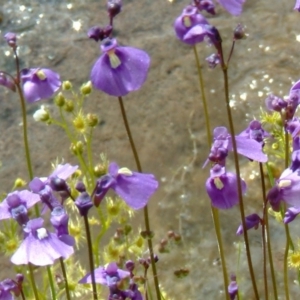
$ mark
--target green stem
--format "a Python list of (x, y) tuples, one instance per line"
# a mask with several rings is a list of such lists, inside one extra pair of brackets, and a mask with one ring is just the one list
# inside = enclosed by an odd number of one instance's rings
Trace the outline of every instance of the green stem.
[(267, 236), (268, 238), (267, 232), (265, 218), (266, 220), (267, 210), (267, 206), (266, 191), (264, 178), (263, 167), (262, 163), (259, 163), (260, 174), (263, 200), (263, 213), (262, 232), (262, 236), (263, 256), (263, 265), (264, 285), (265, 299), (268, 300), (268, 285), (267, 266), (267, 257), (266, 250)]
[(88, 251), (90, 270), (92, 283), (93, 295), (93, 299), (96, 300), (98, 299), (98, 297), (95, 279), (94, 266), (93, 251), (92, 246), (91, 235), (88, 221), (88, 217), (87, 215), (83, 215), (86, 232), (87, 241), (88, 247)]
[(194, 45), (193, 48), (196, 62), (198, 75), (200, 88), (202, 99), (202, 104), (203, 104), (205, 120), (206, 128), (207, 135), (208, 145), (211, 145), (212, 141), (211, 136), (211, 132), (210, 121), (209, 116), (207, 103), (205, 94), (203, 77), (202, 74), (201, 70), (201, 66), (199, 58), (197, 51), (196, 45)]
[(230, 105), (229, 96), (228, 70), (228, 66), (224, 63), (224, 59), (222, 50), (222, 46), (220, 46), (220, 53), (223, 74), (224, 80), (224, 87), (226, 107), (228, 118), (229, 125), (232, 144), (233, 150), (235, 167), (237, 179), (237, 186), (239, 198), (239, 204), (241, 218), (243, 229), (244, 240), (245, 244), (247, 260), (254, 293), (257, 300), (259, 297), (253, 268), (249, 242), (248, 235), (245, 218), (244, 204), (243, 199), (240, 172), (239, 164), (235, 134), (232, 114)]
[[(122, 97), (118, 97), (119, 102), (122, 115), (127, 134), (130, 142), (131, 148), (133, 153), (137, 168), (139, 172), (142, 172), (142, 170), (138, 154), (134, 143), (129, 125), (123, 103)], [(161, 300), (161, 295), (160, 293), (158, 277), (155, 263), (154, 256), (152, 241), (151, 237), (150, 237), (148, 238), (147, 239), (149, 252), (150, 254), (152, 271), (153, 273), (154, 283), (156, 292), (157, 300)], [(144, 220), (145, 224), (146, 230), (150, 235), (151, 230), (150, 225), (148, 209), (148, 206), (146, 205), (143, 210), (144, 210)]]
[[(224, 287), (225, 292), (227, 300), (229, 300), (229, 295), (227, 290), (229, 283), (227, 273), (226, 263), (223, 246), (220, 227), (219, 215), (219, 211), (211, 205), (211, 212), (213, 220), (214, 227), (217, 239), (219, 253), (221, 261), (222, 267)], [(194, 44), (193, 49), (194, 53), (196, 62), (200, 88), (203, 108), (204, 110), (206, 129), (207, 144), (210, 145), (212, 144), (211, 129), (207, 103), (206, 99), (204, 82), (202, 74), (200, 61), (196, 46)]]
[(33, 267), (29, 262), (28, 267), (31, 283), (32, 288), (35, 298), (35, 300), (39, 300), (39, 297), (37, 289), (35, 282), (33, 271)]
[(47, 269), (47, 273), (49, 281), (50, 288), (51, 292), (51, 296), (53, 300), (56, 300), (56, 292), (55, 290), (53, 278), (51, 268), (52, 267), (48, 266), (45, 268)]
[(65, 288), (67, 299), (67, 300), (71, 300), (69, 288), (68, 283), (67, 275), (64, 262), (62, 256), (60, 259), (60, 263), (63, 275), (64, 280)]

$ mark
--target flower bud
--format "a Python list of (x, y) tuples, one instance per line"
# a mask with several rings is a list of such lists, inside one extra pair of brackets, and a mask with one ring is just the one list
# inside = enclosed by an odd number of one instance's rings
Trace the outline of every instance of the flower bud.
[(8, 45), (9, 47), (10, 45), (10, 47), (15, 49), (17, 46), (17, 38), (15, 33), (9, 32), (5, 34), (4, 37)]
[(72, 112), (74, 109), (74, 104), (72, 100), (66, 100), (64, 106), (64, 110), (67, 112)]
[(107, 166), (103, 164), (97, 164), (94, 168), (93, 170), (94, 174), (96, 177), (100, 177), (106, 174), (107, 174), (108, 170), (107, 171)]
[(87, 122), (88, 126), (93, 127), (95, 127), (98, 123), (99, 120), (98, 119), (97, 115), (93, 114), (87, 114)]
[(4, 86), (12, 91), (16, 92), (16, 88), (15, 84), (11, 78), (7, 76), (3, 73), (0, 73), (0, 85)]
[(122, 8), (122, 0), (108, 0), (107, 3), (107, 10), (110, 17), (110, 18), (114, 18), (115, 16), (121, 12)]
[(60, 92), (55, 98), (54, 100), (55, 104), (59, 107), (63, 107), (65, 103), (65, 99), (64, 95)]
[(45, 122), (49, 121), (50, 117), (49, 111), (48, 111), (44, 105), (42, 105), (40, 109), (36, 111), (33, 115), (34, 120), (38, 122), (38, 121)]
[(70, 81), (64, 81), (62, 85), (63, 90), (71, 90), (72, 89), (72, 85)]
[(239, 24), (238, 24), (236, 28), (234, 30), (234, 40), (236, 40), (245, 39), (247, 35), (246, 35), (245, 31), (245, 27), (243, 25)]
[(81, 93), (81, 94), (85, 96), (90, 94), (92, 90), (92, 86), (91, 81), (88, 81), (88, 82), (82, 85), (80, 89)]

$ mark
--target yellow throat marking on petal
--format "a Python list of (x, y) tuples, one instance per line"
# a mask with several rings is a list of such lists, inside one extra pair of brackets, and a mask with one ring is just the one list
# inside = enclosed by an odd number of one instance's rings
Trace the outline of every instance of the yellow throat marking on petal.
[(107, 53), (109, 57), (110, 64), (112, 68), (117, 68), (121, 63), (121, 62), (118, 56), (116, 55), (114, 50), (111, 50), (107, 52)]
[(45, 238), (48, 237), (48, 234), (46, 229), (44, 228), (40, 228), (38, 229), (37, 230), (37, 235), (40, 241), (41, 240)]
[(184, 18), (183, 16), (183, 23), (185, 27), (191, 27), (192, 25), (191, 20), (189, 16), (185, 16)]
[(36, 73), (36, 74), (40, 80), (45, 80), (47, 78), (45, 74), (42, 70), (38, 70)]
[(125, 167), (124, 168), (120, 168), (118, 171), (118, 174), (121, 174), (127, 176), (131, 176), (133, 175), (132, 171)]
[(221, 190), (222, 188), (223, 190), (224, 185), (220, 179), (219, 177), (215, 177), (214, 179), (214, 183), (217, 189)]
[(291, 180), (281, 180), (278, 185), (279, 188), (283, 188), (291, 186)]

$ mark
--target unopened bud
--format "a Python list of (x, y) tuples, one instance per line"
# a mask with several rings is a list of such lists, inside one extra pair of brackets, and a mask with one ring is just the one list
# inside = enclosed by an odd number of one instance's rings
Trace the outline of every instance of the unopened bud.
[(98, 119), (97, 115), (89, 113), (86, 117), (87, 117), (87, 122), (88, 126), (93, 127), (95, 127), (97, 125), (99, 120)]
[(64, 106), (65, 102), (65, 98), (63, 94), (60, 92), (59, 92), (55, 98), (54, 101), (57, 106), (60, 107)]
[(245, 27), (243, 25), (239, 24), (238, 24), (234, 31), (234, 39), (236, 40), (245, 39), (247, 35), (246, 35), (245, 31)]
[(36, 111), (33, 115), (34, 120), (38, 122), (38, 121), (45, 122), (49, 121), (50, 117), (49, 111), (48, 111), (44, 105), (42, 105), (40, 109)]
[(9, 32), (5, 34), (4, 37), (8, 45), (12, 48), (16, 48), (17, 46), (17, 38), (15, 33)]
[(91, 81), (88, 81), (88, 82), (82, 85), (80, 89), (82, 95), (88, 95), (90, 94), (92, 90), (92, 86)]
[(64, 110), (68, 112), (72, 112), (74, 109), (74, 104), (72, 100), (67, 100), (65, 101)]
[(71, 90), (72, 89), (72, 85), (70, 81), (64, 81), (62, 85), (63, 90)]

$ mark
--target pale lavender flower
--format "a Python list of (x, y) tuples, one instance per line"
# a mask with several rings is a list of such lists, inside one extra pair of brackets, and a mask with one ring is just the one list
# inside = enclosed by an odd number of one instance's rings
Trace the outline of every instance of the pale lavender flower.
[[(246, 229), (248, 230), (253, 228), (257, 229), (259, 225), (260, 223), (261, 225), (262, 219), (256, 214), (252, 214), (245, 217)], [(242, 235), (243, 233), (243, 228), (242, 223), (238, 228), (236, 234), (238, 235)]]
[(41, 68), (33, 68), (31, 69), (23, 69), (21, 72), (21, 77), (25, 99), (30, 103), (45, 99), (52, 97), (57, 90), (58, 90), (61, 85), (60, 77), (59, 74), (49, 69)]
[(59, 239), (56, 234), (50, 232), (45, 228), (43, 226), (44, 220), (41, 218), (37, 218), (29, 221), (24, 228), (25, 237), (21, 244), (11, 258), (11, 262), (16, 265), (31, 264), (39, 266), (52, 265), (56, 259), (61, 258), (67, 258), (74, 253), (73, 247), (66, 244)]
[(105, 195), (110, 188), (114, 190), (128, 205), (134, 209), (140, 209), (144, 207), (158, 187), (158, 182), (152, 174), (148, 174), (133, 172), (126, 168), (120, 168), (116, 163), (112, 162), (109, 166), (107, 174), (98, 179), (96, 189), (95, 188), (94, 201), (95, 205), (98, 206)]
[(11, 300), (15, 299), (12, 293), (12, 292), (18, 295), (19, 295), (20, 292), (17, 283), (11, 279), (8, 278), (0, 282), (0, 300)]
[(27, 213), (27, 209), (33, 206), (40, 201), (40, 197), (38, 195), (26, 190), (21, 191), (16, 191), (8, 194), (6, 198), (0, 203), (0, 220), (3, 219), (13, 218), (17, 220), (20, 225), (26, 224), (28, 220)]
[(150, 57), (146, 52), (136, 48), (130, 47), (122, 47), (117, 45), (116, 39), (110, 39), (108, 38), (103, 40), (101, 47), (103, 53), (93, 66), (90, 77), (94, 87), (110, 95), (118, 97), (127, 95), (130, 92), (140, 89), (146, 80), (150, 63)]
[[(235, 174), (225, 171), (225, 167), (218, 165), (214, 165), (210, 171), (210, 176), (206, 182), (206, 190), (212, 202), (213, 206), (219, 209), (229, 209), (235, 205), (239, 203), (239, 199), (237, 187), (237, 178)], [(244, 194), (246, 191), (246, 184), (242, 179), (241, 181), (242, 193)]]
[[(118, 282), (125, 278), (127, 278), (130, 276), (130, 272), (123, 270), (118, 268), (117, 264), (115, 262), (111, 262), (113, 263), (110, 263), (104, 267), (100, 266), (94, 270), (95, 278), (95, 282), (109, 287), (113, 286)], [(84, 284), (87, 283), (92, 283), (91, 274), (88, 274), (82, 278), (79, 282)]]
[(300, 207), (291, 207), (286, 210), (285, 215), (283, 221), (286, 225), (287, 224), (291, 222), (296, 218), (299, 213), (300, 215)]
[(276, 181), (276, 185), (270, 189), (267, 195), (267, 199), (268, 199), (273, 210), (278, 212), (280, 209), (280, 202), (281, 200), (292, 206), (296, 207), (300, 207), (300, 196), (299, 198), (300, 192), (300, 170), (298, 169), (294, 171), (290, 168), (288, 168), (281, 174), (280, 178)]
[(300, 0), (296, 0), (294, 8), (294, 10), (298, 10), (300, 13)]
[(243, 5), (245, 1), (246, 0), (218, 0), (218, 1), (222, 7), (223, 6), (231, 15), (237, 16), (241, 14), (242, 12)]

